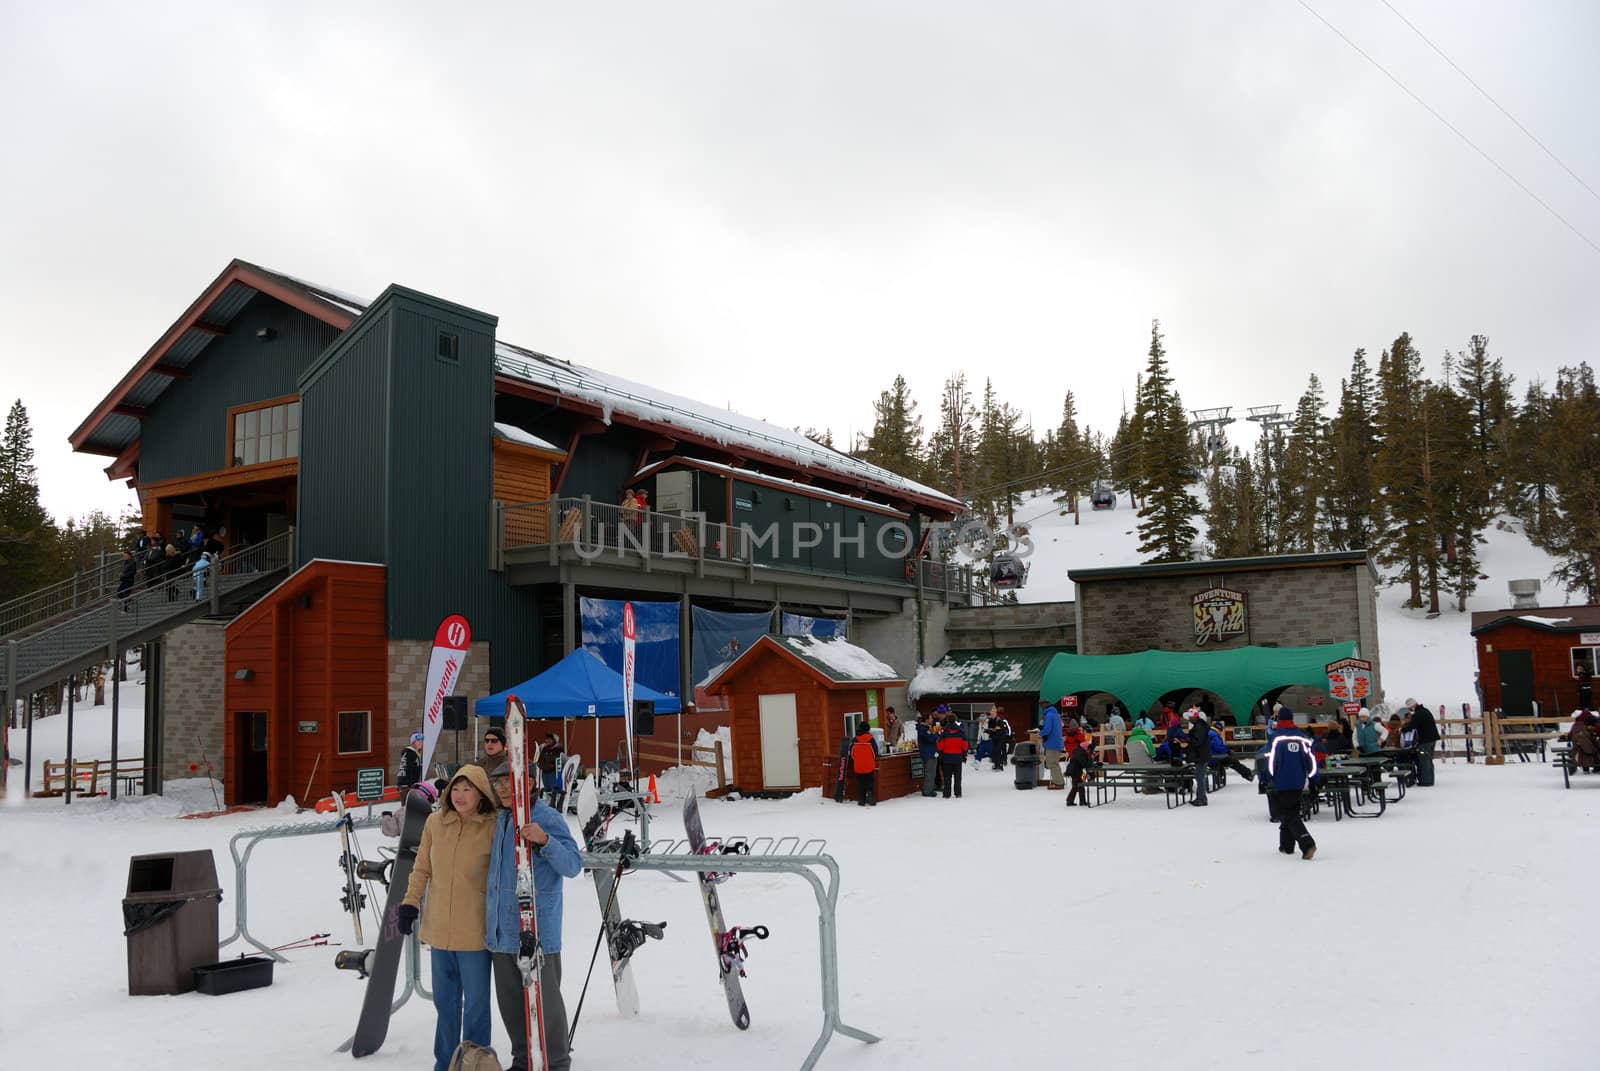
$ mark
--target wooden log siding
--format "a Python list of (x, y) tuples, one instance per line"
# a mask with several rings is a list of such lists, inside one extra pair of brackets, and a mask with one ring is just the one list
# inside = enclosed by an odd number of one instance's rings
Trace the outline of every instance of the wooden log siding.
[[(561, 460), (561, 454), (497, 438), (492, 445), (493, 467), (493, 497), (502, 503), (511, 504), (542, 502), (550, 497), (551, 466)], [(507, 525), (518, 525), (516, 533), (508, 533), (508, 545), (539, 545), (548, 541), (548, 518), (542, 511), (520, 510), (507, 513)]]

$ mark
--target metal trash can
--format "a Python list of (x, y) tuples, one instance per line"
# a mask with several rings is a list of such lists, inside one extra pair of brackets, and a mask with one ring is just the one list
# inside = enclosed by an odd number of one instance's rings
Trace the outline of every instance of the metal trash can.
[(169, 995), (194, 990), (193, 967), (216, 963), (219, 949), (218, 922), (221, 891), (211, 850), (134, 856), (130, 859), (126, 894), (122, 901), (128, 962), (128, 990), (131, 995)]
[(1020, 790), (1036, 788), (1039, 783), (1039, 771), (1041, 760), (1037, 746), (1030, 741), (1019, 741), (1013, 745), (1011, 759), (1015, 772), (1015, 787)]

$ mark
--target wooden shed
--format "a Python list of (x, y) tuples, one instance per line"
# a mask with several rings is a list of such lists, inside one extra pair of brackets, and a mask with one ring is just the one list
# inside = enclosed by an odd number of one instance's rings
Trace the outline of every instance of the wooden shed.
[[(839, 638), (767, 635), (752, 644), (708, 682), (707, 691), (725, 696), (731, 711), (732, 783), (744, 793), (791, 793), (815, 786), (832, 792), (841, 742), (862, 724), (886, 716), (886, 690), (907, 683), (892, 668), (862, 648)], [(887, 755), (879, 762), (878, 799), (890, 798), (910, 792), (909, 755)]]
[(396, 757), (388, 754), (388, 648), (385, 631), (386, 570), (378, 565), (315, 560), (305, 565), (227, 626), (225, 644), (224, 782), (227, 803), (276, 802), (291, 794), (303, 804), (338, 791), (355, 790), (357, 769), (383, 767), (389, 784)]
[[(1475, 642), (1483, 707), (1512, 715), (1532, 715), (1535, 701), (1541, 713), (1567, 713), (1579, 707), (1578, 668), (1585, 665), (1591, 673), (1600, 673), (1600, 605), (1585, 605), (1534, 609), (1473, 612), (1470, 629)], [(1590, 695), (1590, 708), (1600, 698)], [(1432, 697), (1418, 696), (1419, 701), (1429, 702)]]

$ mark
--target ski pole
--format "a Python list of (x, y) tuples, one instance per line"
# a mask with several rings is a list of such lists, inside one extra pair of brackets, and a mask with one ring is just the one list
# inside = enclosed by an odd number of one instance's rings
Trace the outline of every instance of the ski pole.
[(606, 935), (609, 917), (615, 906), (620, 879), (631, 856), (637, 853), (633, 832), (627, 829), (624, 835), (617, 864), (613, 876), (613, 885), (602, 915), (601, 923), (580, 997), (574, 1011), (568, 1039), (569, 1050), (574, 1039), (582, 1008), (601, 944)]

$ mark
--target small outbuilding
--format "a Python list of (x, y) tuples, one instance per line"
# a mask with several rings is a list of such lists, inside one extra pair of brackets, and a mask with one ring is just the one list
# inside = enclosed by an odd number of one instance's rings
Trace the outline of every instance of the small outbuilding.
[(949, 651), (935, 666), (919, 668), (908, 687), (908, 697), (919, 714), (930, 714), (942, 703), (964, 720), (993, 708), (1009, 723), (1015, 737), (1021, 739), (1037, 724), (1043, 678), (1052, 658), (1067, 649), (1055, 645), (998, 649), (966, 649)]
[[(814, 786), (832, 792), (842, 744), (866, 725), (884, 726), (887, 690), (907, 684), (894, 669), (866, 650), (841, 638), (765, 635), (708, 680), (706, 691), (726, 697), (731, 712), (732, 782), (743, 793), (794, 793)], [(879, 759), (878, 799), (908, 794), (912, 791), (910, 754), (890, 753)]]
[[(1521, 610), (1515, 609), (1474, 612), (1471, 618), (1471, 633), (1475, 642), (1482, 707), (1511, 715), (1532, 715), (1538, 712), (1569, 712), (1581, 706), (1594, 707), (1593, 685), (1587, 698), (1580, 693), (1580, 674), (1585, 671), (1591, 676), (1600, 671), (1600, 605), (1582, 605)], [(1416, 697), (1427, 703), (1429, 697)]]

